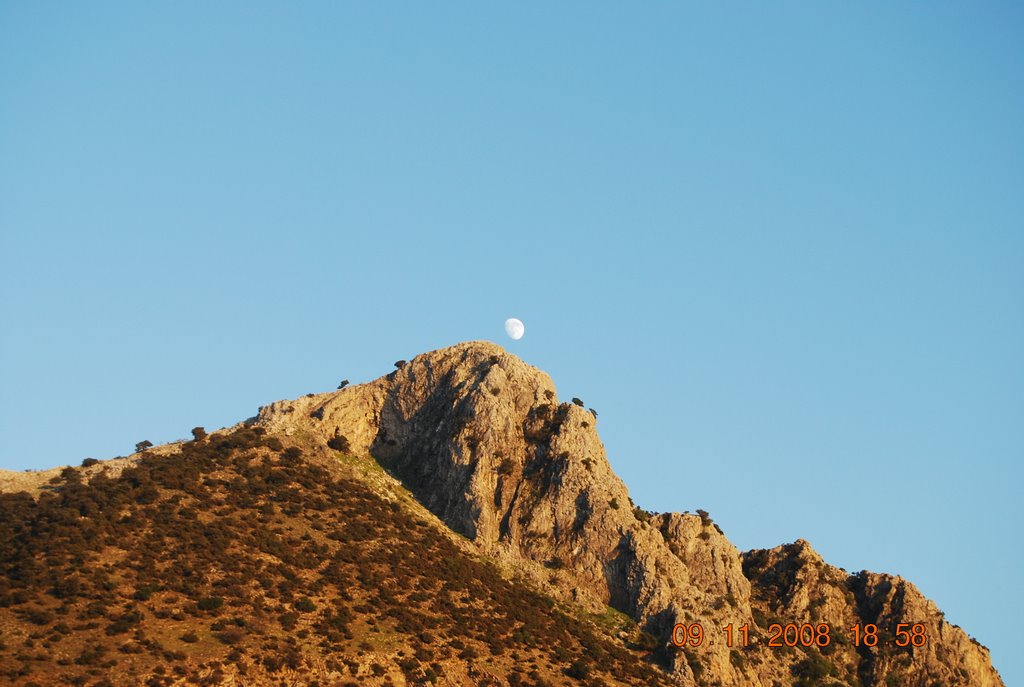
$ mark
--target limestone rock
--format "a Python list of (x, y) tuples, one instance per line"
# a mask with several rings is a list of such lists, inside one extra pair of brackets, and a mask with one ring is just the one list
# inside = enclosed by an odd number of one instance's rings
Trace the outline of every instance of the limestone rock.
[[(838, 679), (881, 685), (892, 674), (901, 684), (1002, 685), (984, 650), (951, 624), (905, 580), (867, 573), (852, 577), (826, 564), (805, 541), (741, 555), (706, 514), (648, 514), (633, 508), (627, 489), (611, 469), (596, 429), (597, 416), (575, 403), (560, 403), (551, 377), (489, 342), (469, 342), (420, 355), (377, 381), (263, 407), (255, 421), (269, 431), (301, 436), (383, 464), (448, 526), (473, 541), (481, 552), (498, 558), (568, 599), (597, 611), (607, 605), (627, 613), (665, 644), (664, 654), (680, 684), (769, 687), (803, 674), (824, 671)], [(772, 619), (785, 623), (826, 623), (844, 629), (859, 623), (923, 622), (934, 641), (921, 650), (873, 652), (838, 643), (824, 656), (811, 649), (782, 652), (765, 646)], [(668, 640), (676, 623), (700, 623), (709, 639), (700, 649), (677, 650)], [(750, 626), (753, 638), (748, 647), (726, 647), (721, 630), (729, 624)]]
[[(926, 598), (909, 582), (900, 577), (863, 571), (852, 575), (824, 562), (807, 541), (801, 540), (791, 544), (743, 553), (744, 571), (753, 585), (753, 602), (760, 616), (783, 623), (808, 624), (828, 623), (834, 633), (843, 632), (857, 624), (863, 627), (869, 623), (879, 628), (878, 643), (873, 647), (836, 644), (828, 656), (832, 664), (852, 667), (848, 674), (857, 676), (865, 686), (894, 684), (912, 687), (926, 687), (934, 684), (994, 687), (1004, 684), (992, 667), (988, 650), (970, 638), (959, 628), (947, 622), (935, 604)], [(921, 627), (921, 646), (899, 649), (895, 644), (900, 623), (908, 633), (919, 623)], [(912, 639), (911, 635), (902, 635), (901, 641)]]

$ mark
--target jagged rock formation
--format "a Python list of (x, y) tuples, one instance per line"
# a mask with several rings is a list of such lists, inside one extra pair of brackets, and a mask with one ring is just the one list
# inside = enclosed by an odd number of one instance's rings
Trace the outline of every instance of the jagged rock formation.
[[(611, 470), (596, 430), (596, 415), (573, 403), (559, 403), (550, 377), (489, 342), (470, 342), (420, 355), (386, 376), (366, 384), (262, 407), (255, 423), (269, 431), (331, 445), (380, 462), (404, 482), (423, 504), (453, 529), (474, 541), (484, 552), (552, 585), (551, 589), (591, 608), (609, 605), (630, 615), (658, 639), (678, 683), (773, 687), (796, 680), (798, 684), (1003, 685), (985, 650), (952, 624), (908, 582), (896, 577), (866, 573), (850, 576), (824, 563), (806, 542), (741, 555), (706, 514), (647, 514), (634, 508), (624, 484)], [(878, 647), (855, 646), (841, 637), (822, 650), (767, 646), (770, 624), (828, 623), (836, 630), (870, 622), (884, 629)], [(668, 640), (676, 623), (700, 623), (709, 635), (703, 646), (678, 650)], [(929, 639), (925, 646), (896, 648), (891, 633), (897, 623), (922, 623)], [(753, 638), (749, 646), (730, 648), (724, 644), (721, 627), (748, 624)]]
[[(876, 625), (881, 630), (878, 650), (856, 652), (853, 647), (842, 647), (836, 651), (846, 663), (857, 665), (857, 675), (865, 685), (893, 683), (921, 687), (938, 684), (1002, 685), (1001, 681), (991, 666), (987, 650), (965, 634), (960, 628), (945, 621), (943, 613), (912, 584), (901, 577), (864, 571), (851, 575), (824, 562), (805, 540), (767, 550), (750, 551), (743, 555), (744, 569), (757, 590), (759, 605), (774, 614), (801, 622), (826, 622), (835, 627), (850, 627), (856, 623)], [(892, 629), (901, 623), (923, 625), (928, 641), (910, 651), (895, 651)]]

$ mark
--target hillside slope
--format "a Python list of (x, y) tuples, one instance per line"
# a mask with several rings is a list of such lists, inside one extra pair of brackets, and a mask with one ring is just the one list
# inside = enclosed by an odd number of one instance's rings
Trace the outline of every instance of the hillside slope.
[[(625, 685), (668, 684), (648, 663), (650, 652), (632, 651), (593, 622), (577, 617), (527, 585), (504, 576), (494, 564), (474, 555), (377, 468), (330, 451), (304, 451), (256, 428), (244, 428), (181, 445), (180, 452), (166, 457), (145, 454), (114, 479), (96, 470), (85, 485), (78, 469), (68, 468), (34, 500), (25, 492), (0, 495), (0, 671), (4, 684), (33, 685), (319, 684), (323, 685), (488, 684), (531, 685), (558, 684), (569, 674), (585, 676), (588, 684)], [(601, 617), (607, 627), (629, 636), (629, 622)]]

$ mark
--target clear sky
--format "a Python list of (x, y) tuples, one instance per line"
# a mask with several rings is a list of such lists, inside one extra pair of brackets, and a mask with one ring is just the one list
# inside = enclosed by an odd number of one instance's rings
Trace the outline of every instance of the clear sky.
[[(987, 647), (1008, 685), (1024, 683), (1022, 555), (1024, 406), (1024, 9), (1010, 2), (718, 3), (516, 3), (0, 2), (0, 468), (39, 468), (128, 453), (142, 438), (160, 443), (252, 416), (260, 404), (386, 374), (394, 360), (468, 339), (491, 339), (552, 374), (563, 398), (578, 396), (596, 409), (610, 459), (640, 506), (656, 510), (707, 509), (740, 548), (769, 547), (804, 536), (835, 565), (903, 574)], [(526, 337), (514, 343), (501, 330), (509, 315), (526, 322)]]

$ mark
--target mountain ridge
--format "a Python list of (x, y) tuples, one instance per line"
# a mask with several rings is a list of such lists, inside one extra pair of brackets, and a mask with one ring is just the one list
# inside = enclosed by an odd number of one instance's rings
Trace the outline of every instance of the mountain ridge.
[[(899, 577), (863, 572), (852, 576), (824, 562), (806, 541), (740, 553), (706, 512), (650, 514), (634, 505), (624, 483), (613, 473), (596, 430), (597, 416), (577, 402), (560, 403), (551, 377), (490, 342), (473, 341), (436, 350), (396, 363), (396, 370), (370, 382), (269, 404), (247, 421), (221, 431), (227, 435), (249, 426), (326, 456), (339, 453), (384, 466), (438, 521), (468, 540), (477, 551), (529, 580), (554, 598), (598, 614), (611, 607), (631, 617), (673, 681), (682, 685), (749, 685), (771, 687), (791, 679), (793, 684), (906, 685), (1003, 685), (985, 650), (951, 623), (913, 585)], [(772, 624), (780, 627), (828, 624), (835, 636), (826, 646), (767, 646)], [(868, 623), (880, 627), (878, 646), (855, 646), (839, 632)], [(896, 647), (893, 629), (901, 623), (918, 627), (933, 641), (918, 646)], [(699, 626), (708, 638), (698, 646), (678, 646), (672, 641), (678, 625)], [(750, 627), (751, 641), (744, 646), (727, 646), (719, 632), (729, 625)], [(178, 444), (151, 449), (147, 455), (173, 455)]]
[[(256, 423), (273, 431), (313, 430), (326, 439), (338, 434), (350, 442), (354, 451), (387, 465), (443, 522), (474, 540), (489, 555), (554, 567), (569, 585), (569, 599), (594, 608), (606, 603), (628, 614), (653, 634), (664, 638), (675, 624), (698, 621), (708, 627), (756, 622), (750, 605), (751, 585), (744, 573), (744, 558), (756, 560), (759, 552), (740, 553), (706, 514), (660, 514), (645, 520), (609, 464), (596, 430), (597, 416), (575, 403), (560, 403), (551, 377), (490, 342), (468, 342), (419, 355), (389, 374), (366, 385), (262, 408)], [(927, 623), (936, 634), (953, 637), (966, 658), (949, 672), (920, 651), (906, 665), (846, 657), (862, 681), (874, 683), (908, 672), (950, 681), (958, 670), (968, 672), (971, 685), (1000, 685), (999, 677), (986, 675), (987, 653), (942, 618), (937, 608), (902, 578), (882, 575), (875, 583), (904, 588), (921, 618), (912, 618), (888, 606), (865, 619), (865, 623), (885, 616), (887, 625)], [(675, 651), (672, 671), (684, 680), (696, 680), (698, 674), (711, 673), (724, 685), (771, 684), (772, 677), (793, 667), (767, 651), (763, 676), (742, 666), (727, 647), (718, 643), (695, 658)], [(831, 610), (836, 626), (851, 627), (863, 614), (839, 611), (837, 598), (815, 604), (786, 601), (781, 625), (818, 621), (812, 610)], [(825, 562), (801, 539), (795, 546), (806, 554), (795, 558), (806, 571)], [(802, 599), (814, 589), (789, 589), (789, 596)], [(845, 574), (829, 565), (830, 579)], [(768, 551), (780, 556), (786, 545)]]

